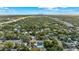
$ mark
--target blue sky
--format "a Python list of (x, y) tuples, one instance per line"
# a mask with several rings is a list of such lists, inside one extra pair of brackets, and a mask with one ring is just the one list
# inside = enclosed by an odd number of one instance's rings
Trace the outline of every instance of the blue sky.
[(25, 15), (30, 14), (79, 14), (79, 7), (0, 7), (0, 15), (14, 14), (16, 15), (23, 14), (27, 14)]

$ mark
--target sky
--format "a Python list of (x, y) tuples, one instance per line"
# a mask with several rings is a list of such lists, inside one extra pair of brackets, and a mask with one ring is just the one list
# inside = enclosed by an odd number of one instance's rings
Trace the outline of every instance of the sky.
[(36, 14), (49, 14), (47, 15), (54, 14), (79, 14), (79, 7), (0, 7), (0, 15), (23, 15)]

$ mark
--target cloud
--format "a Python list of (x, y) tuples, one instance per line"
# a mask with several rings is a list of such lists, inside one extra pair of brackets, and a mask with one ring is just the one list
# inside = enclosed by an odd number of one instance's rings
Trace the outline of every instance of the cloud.
[[(57, 11), (61, 8), (57, 7), (40, 7), (38, 8), (45, 10), (52, 11), (55, 10), (53, 11)], [(61, 7), (64, 8), (66, 7)]]
[(0, 10), (8, 10), (10, 8), (6, 7), (0, 7)]
[(54, 12), (52, 11), (56, 12), (54, 11), (59, 12), (72, 12), (76, 10), (70, 9), (67, 7), (43, 7), (42, 9), (49, 11), (50, 11)]
[(38, 8), (46, 10), (51, 10), (56, 7), (38, 7)]
[(47, 11), (49, 13), (56, 13), (63, 14), (61, 13), (65, 14), (68, 13), (66, 14), (78, 13), (79, 12), (79, 8), (72, 7), (74, 8), (70, 7), (41, 7), (41, 9)]
[(12, 7), (12, 9), (9, 7), (0, 7), (0, 14), (10, 14), (8, 13), (12, 14), (16, 14), (16, 12)]
[(9, 8), (5, 7), (0, 7), (0, 12), (6, 12), (10, 9)]

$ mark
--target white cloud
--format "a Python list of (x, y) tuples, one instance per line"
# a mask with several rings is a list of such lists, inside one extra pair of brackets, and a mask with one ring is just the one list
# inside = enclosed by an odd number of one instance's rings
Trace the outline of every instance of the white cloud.
[(0, 7), (0, 10), (8, 10), (10, 8), (6, 7)]
[(0, 7), (0, 13), (7, 13), (5, 14), (11, 13), (16, 14), (16, 11), (13, 9), (11, 9), (7, 7)]
[(0, 12), (6, 12), (10, 9), (9, 8), (5, 7), (0, 7)]
[(56, 10), (56, 11), (60, 9), (57, 7), (39, 7), (39, 8), (51, 11), (52, 10)]

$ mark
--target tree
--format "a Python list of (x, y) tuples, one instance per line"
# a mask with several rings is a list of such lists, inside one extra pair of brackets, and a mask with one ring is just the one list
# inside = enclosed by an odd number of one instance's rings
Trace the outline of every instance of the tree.
[(53, 39), (51, 40), (45, 40), (44, 43), (44, 48), (45, 46), (46, 50), (51, 51), (59, 51), (63, 50), (63, 48), (59, 46), (57, 41)]
[(52, 46), (57, 46), (58, 44), (58, 43), (56, 39), (52, 39), (52, 43), (51, 41)]
[(14, 47), (14, 43), (12, 42), (6, 42), (4, 43), (5, 49), (11, 50), (10, 49)]
[(62, 47), (56, 46), (54, 47), (50, 47), (52, 48), (47, 47), (47, 51), (62, 51), (64, 49)]
[(45, 40), (44, 43), (44, 47), (46, 48), (51, 47), (51, 42), (49, 40)]
[(9, 32), (5, 32), (5, 37), (9, 40), (15, 37), (17, 37), (17, 34), (13, 33), (15, 32), (10, 31)]
[(32, 40), (31, 35), (27, 34), (20, 33), (19, 36), (19, 37), (23, 42), (27, 42), (31, 40)]
[(19, 51), (29, 51), (29, 48), (23, 44), (22, 44), (18, 46), (17, 49)]
[(0, 32), (0, 38), (4, 37), (4, 33), (2, 32)]
[(36, 39), (39, 40), (43, 40), (45, 35), (45, 33), (44, 32), (40, 32), (36, 34)]

